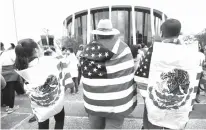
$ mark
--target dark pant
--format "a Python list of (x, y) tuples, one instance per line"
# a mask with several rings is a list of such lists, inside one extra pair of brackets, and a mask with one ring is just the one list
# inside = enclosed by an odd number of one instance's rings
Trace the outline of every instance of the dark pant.
[(81, 76), (81, 67), (78, 67), (78, 86), (80, 84)]
[(25, 94), (24, 86), (23, 82), (18, 82), (16, 86), (14, 88), (16, 92), (18, 95), (23, 94)]
[(9, 108), (13, 108), (14, 107), (15, 95), (15, 88), (14, 90), (15, 86), (19, 83), (16, 81), (10, 81), (12, 82), (7, 82), (6, 86), (2, 91), (3, 97), (2, 95), (3, 100), (2, 98), (2, 104), (6, 104), (4, 105), (11, 107)]
[[(77, 77), (73, 77), (72, 79), (74, 83), (74, 86), (77, 93), (78, 91), (78, 78)], [(74, 92), (74, 88), (71, 88), (71, 92), (73, 93)]]
[(89, 115), (89, 120), (91, 129), (121, 129), (124, 122), (124, 118), (119, 119), (115, 118), (111, 118), (101, 117), (97, 116)]
[[(59, 113), (55, 115), (54, 116), (55, 121), (56, 121), (55, 125), (55, 129), (63, 129), (64, 125), (64, 121), (65, 115), (64, 108), (63, 108), (60, 113)], [(38, 122), (39, 126), (39, 129), (49, 129), (49, 119), (45, 120), (47, 121), (42, 122)]]
[(146, 105), (144, 105), (144, 109), (143, 120), (143, 129), (168, 129), (168, 128), (157, 126), (152, 124), (148, 119), (148, 114), (147, 116), (148, 113), (147, 112)]

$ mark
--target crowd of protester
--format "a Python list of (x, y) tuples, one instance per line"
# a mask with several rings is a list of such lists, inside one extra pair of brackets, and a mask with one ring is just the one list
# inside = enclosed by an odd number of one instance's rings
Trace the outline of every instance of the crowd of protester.
[[(143, 125), (142, 129), (183, 129), (188, 121), (190, 109), (193, 105), (189, 106), (188, 103), (192, 104), (192, 97), (187, 95), (196, 93), (194, 98), (198, 104), (200, 101), (200, 90), (206, 91), (205, 57), (203, 48), (191, 52), (197, 57), (191, 58), (187, 50), (181, 46), (182, 44), (178, 38), (181, 30), (181, 24), (178, 20), (172, 19), (166, 20), (161, 26), (162, 37), (161, 41), (155, 42), (149, 47), (146, 42), (129, 46), (118, 37), (120, 33), (117, 29), (113, 28), (110, 20), (106, 19), (99, 20), (97, 29), (91, 32), (97, 38), (86, 45), (80, 45), (76, 55), (70, 44), (63, 44), (61, 48), (55, 46), (43, 46), (31, 39), (23, 39), (19, 41), (16, 46), (12, 43), (10, 49), (5, 49), (3, 43), (1, 43), (1, 54), (0, 58), (1, 64), (1, 106), (5, 107), (5, 111), (9, 114), (18, 109), (20, 107), (14, 105), (15, 99), (15, 93), (20, 94), (27, 94), (31, 101), (31, 107), (34, 116), (28, 122), (38, 121), (38, 129), (49, 129), (49, 118), (53, 116), (56, 122), (55, 129), (63, 129), (65, 115), (64, 100), (65, 92), (69, 87), (71, 95), (78, 94), (81, 80), (83, 85), (84, 106), (89, 118), (90, 125), (92, 129), (121, 129), (124, 122), (125, 117), (129, 115), (134, 109), (138, 105), (137, 100), (137, 92), (140, 92), (145, 102), (143, 117)], [(163, 61), (166, 67), (171, 68), (175, 68), (172, 66), (180, 66), (167, 74), (166, 73), (160, 74), (163, 81), (168, 82), (173, 75), (176, 79), (168, 84), (169, 89), (162, 88), (158, 89), (153, 92), (154, 87), (148, 86), (160, 79), (154, 78), (149, 78), (158, 74), (159, 72), (157, 65), (161, 66)], [(160, 104), (156, 100), (154, 96), (155, 91), (162, 97), (166, 98), (170, 96), (174, 96), (176, 100)], [(190, 66), (185, 67), (182, 58), (190, 58), (190, 62), (195, 63)], [(175, 59), (170, 55), (178, 54), (182, 51), (178, 48), (182, 48), (185, 54)], [(172, 53), (164, 52), (169, 48), (167, 46), (171, 46), (177, 51)], [(161, 52), (157, 52), (159, 43), (166, 48)], [(200, 74), (199, 79), (194, 78), (191, 74)], [(184, 96), (185, 101), (176, 104), (172, 104), (179, 101)], [(164, 54), (168, 54), (168, 58), (164, 60)], [(188, 68), (188, 72), (180, 69), (184, 68)], [(178, 81), (179, 88), (174, 85)], [(195, 86), (198, 86), (197, 91), (195, 93)], [(60, 53), (57, 53), (57, 49), (61, 49)], [(158, 55), (160, 59), (155, 59)], [(39, 70), (42, 74), (38, 74)], [(164, 116), (168, 113), (168, 117)], [(181, 78), (188, 78), (183, 80)], [(178, 113), (181, 115), (174, 115)], [(178, 61), (179, 63), (173, 62)]]

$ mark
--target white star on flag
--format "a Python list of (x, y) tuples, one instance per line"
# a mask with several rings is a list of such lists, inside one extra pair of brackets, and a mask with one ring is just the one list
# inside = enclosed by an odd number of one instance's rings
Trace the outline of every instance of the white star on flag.
[(94, 64), (94, 61), (89, 62), (92, 64)]
[(102, 55), (100, 52), (98, 56), (101, 57)]
[(87, 47), (86, 50), (87, 52), (89, 49), (89, 47)]
[(143, 73), (144, 76), (146, 76), (146, 73)]
[(98, 63), (97, 68), (101, 68), (101, 65), (99, 64)]
[(94, 54), (90, 55), (93, 57), (96, 55)]
[(108, 57), (109, 56), (108, 52), (105, 52), (105, 56)]
[(94, 67), (93, 72), (96, 72), (98, 70), (95, 68)]
[(98, 46), (98, 51), (100, 48), (100, 46)]
[(87, 70), (87, 67), (85, 65), (84, 70)]
[(139, 70), (142, 72), (142, 69)]
[(145, 69), (148, 67), (144, 66)]
[(81, 65), (83, 65), (83, 61), (81, 61)]
[(100, 76), (102, 76), (102, 73), (97, 74)]
[(95, 47), (90, 48), (93, 50), (95, 50)]
[(148, 60), (149, 59), (145, 59), (146, 63)]
[(92, 73), (88, 72), (88, 76), (91, 76)]

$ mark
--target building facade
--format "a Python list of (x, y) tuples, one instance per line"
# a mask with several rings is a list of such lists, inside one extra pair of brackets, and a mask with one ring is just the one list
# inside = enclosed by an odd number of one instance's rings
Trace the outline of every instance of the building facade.
[(122, 6), (115, 5), (111, 6), (105, 6), (93, 8), (88, 8), (88, 9), (77, 12), (68, 16), (64, 22), (64, 25), (67, 31), (66, 30), (66, 35), (70, 37), (78, 38), (78, 37), (82, 38), (83, 44), (89, 43), (90, 41), (95, 39), (95, 36), (91, 35), (91, 30), (97, 29), (97, 25), (100, 19), (111, 19), (114, 28), (118, 29), (120, 32), (120, 37), (123, 41), (129, 45), (136, 44), (144, 43), (147, 44), (151, 44), (152, 42), (153, 37), (160, 36), (160, 26), (161, 24), (167, 17), (164, 13), (158, 10), (152, 8), (139, 6), (121, 5)]

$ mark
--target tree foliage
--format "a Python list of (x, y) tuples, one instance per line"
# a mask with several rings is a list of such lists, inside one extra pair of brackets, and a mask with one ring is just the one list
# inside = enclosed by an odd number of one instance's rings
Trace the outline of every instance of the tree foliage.
[(62, 37), (62, 39), (59, 39), (59, 42), (61, 42), (61, 48), (63, 46), (70, 47), (74, 49), (74, 53), (76, 53), (78, 50), (80, 45), (83, 44), (83, 40), (81, 36), (80, 38), (80, 36), (75, 38), (76, 37), (71, 37), (66, 36)]
[(204, 47), (206, 44), (206, 29), (205, 29), (200, 33), (196, 34), (195, 36), (199, 42), (199, 44), (200, 42), (202, 47)]

